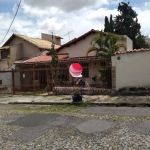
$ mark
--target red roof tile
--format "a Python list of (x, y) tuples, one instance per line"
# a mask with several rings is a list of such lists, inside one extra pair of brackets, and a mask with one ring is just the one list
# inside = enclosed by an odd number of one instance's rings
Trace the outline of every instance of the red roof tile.
[(137, 49), (125, 51), (123, 52), (119, 51), (115, 53), (116, 55), (119, 54), (124, 54), (137, 52), (148, 51), (150, 51), (150, 48), (145, 48), (147, 49), (142, 48), (141, 49)]
[[(20, 61), (16, 61), (15, 64), (21, 64), (36, 63), (43, 63), (50, 62), (52, 60), (52, 56), (50, 55), (45, 55), (47, 54), (43, 55), (42, 55), (31, 58), (23, 61), (22, 60)], [(62, 59), (68, 58), (68, 54), (61, 54), (59, 55), (58, 56), (59, 60), (64, 60)]]

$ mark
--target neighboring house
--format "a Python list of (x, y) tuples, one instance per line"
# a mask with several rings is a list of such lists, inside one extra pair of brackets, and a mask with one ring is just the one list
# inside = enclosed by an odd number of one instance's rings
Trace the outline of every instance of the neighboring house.
[[(0, 70), (6, 70), (4, 69), (8, 68), (8, 61), (12, 61), (12, 63), (16, 61), (17, 60), (19, 60), (31, 57), (31, 56), (39, 54), (43, 51), (48, 50), (51, 48), (52, 42), (52, 35), (44, 34), (42, 32), (41, 37), (41, 39), (29, 37), (24, 35), (14, 34), (10, 37), (0, 49)], [(57, 36), (53, 36), (53, 41), (55, 44), (55, 48), (56, 48), (60, 47), (61, 43), (61, 37)], [(10, 60), (8, 60), (8, 55), (10, 55)]]

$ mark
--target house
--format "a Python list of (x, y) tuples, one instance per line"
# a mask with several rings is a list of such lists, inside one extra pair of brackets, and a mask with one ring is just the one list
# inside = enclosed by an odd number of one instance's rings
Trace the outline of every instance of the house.
[[(69, 54), (69, 58), (76, 57), (84, 57), (86, 54), (87, 49), (90, 47), (91, 47), (91, 42), (92, 40), (96, 35), (98, 31), (99, 30), (92, 30), (94, 29), (91, 30), (80, 36), (79, 37), (74, 39), (63, 45), (61, 45), (58, 49), (57, 47), (58, 54), (63, 53), (67, 53)], [(123, 36), (124, 39), (117, 42), (118, 44), (123, 43), (123, 44), (127, 51), (128, 50), (134, 49), (133, 48), (133, 43), (132, 41), (128, 36), (124, 35)], [(96, 53), (93, 52), (89, 53), (89, 56), (95, 56), (95, 54)], [(108, 34), (106, 33), (105, 33), (103, 34)]]
[[(59, 58), (59, 75), (57, 79), (57, 85), (63, 85), (63, 87), (66, 83), (68, 87), (72, 86), (73, 80), (73, 79), (69, 73), (69, 68), (70, 64), (74, 62), (78, 62), (83, 66), (83, 70), (82, 74), (84, 78), (89, 84), (93, 86), (93, 90), (95, 87), (100, 88), (111, 88), (111, 64), (105, 62), (105, 60), (100, 57), (95, 57), (95, 53), (90, 53), (89, 57), (85, 57), (86, 51), (91, 45), (91, 41), (98, 31), (93, 29), (79, 37), (72, 40), (67, 43), (56, 48)], [(34, 79), (38, 80), (38, 81), (41, 87), (45, 88), (47, 86), (48, 82), (48, 76), (51, 76), (49, 72), (50, 66), (51, 56), (48, 55), (48, 53), (41, 53), (38, 55), (33, 56), (30, 58), (19, 61), (17, 61), (14, 63), (22, 69), (26, 69), (27, 70), (20, 74), (21, 78), (21, 83), (22, 87), (31, 85), (33, 88), (33, 84), (30, 82)], [(123, 36), (124, 40), (119, 40), (118, 43), (123, 43), (127, 50), (132, 49), (132, 41), (125, 35)], [(102, 82), (97, 82), (96, 78), (101, 78), (101, 81)], [(120, 51), (124, 51), (124, 49), (120, 49)], [(94, 85), (93, 83), (94, 80)], [(101, 77), (100, 76), (101, 73)]]
[[(22, 60), (41, 53), (42, 52), (51, 48), (52, 42), (52, 35), (50, 35), (42, 33), (41, 35), (41, 39), (29, 37), (24, 35), (14, 34), (10, 37), (0, 49), (0, 70), (4, 70), (9, 67), (9, 63), (11, 64), (17, 60)], [(53, 36), (53, 41), (55, 44), (55, 48), (56, 48), (60, 47), (61, 43), (61, 37), (57, 36)], [(10, 58), (7, 57), (10, 55)]]

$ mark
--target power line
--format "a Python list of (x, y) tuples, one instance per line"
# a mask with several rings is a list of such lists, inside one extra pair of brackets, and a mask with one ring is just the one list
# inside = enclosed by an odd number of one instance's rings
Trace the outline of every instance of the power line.
[(14, 21), (17, 14), (22, 0), (20, 0), (19, 5), (18, 3), (18, 7), (12, 21), (3, 39), (0, 44), (3, 42), (7, 35)]

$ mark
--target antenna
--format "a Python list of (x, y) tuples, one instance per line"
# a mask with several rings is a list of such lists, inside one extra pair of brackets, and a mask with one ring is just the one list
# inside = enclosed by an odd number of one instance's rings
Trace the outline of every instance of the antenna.
[(71, 31), (67, 31), (69, 32), (63, 36), (69, 35), (68, 36), (70, 42), (70, 33), (74, 31), (72, 29)]

